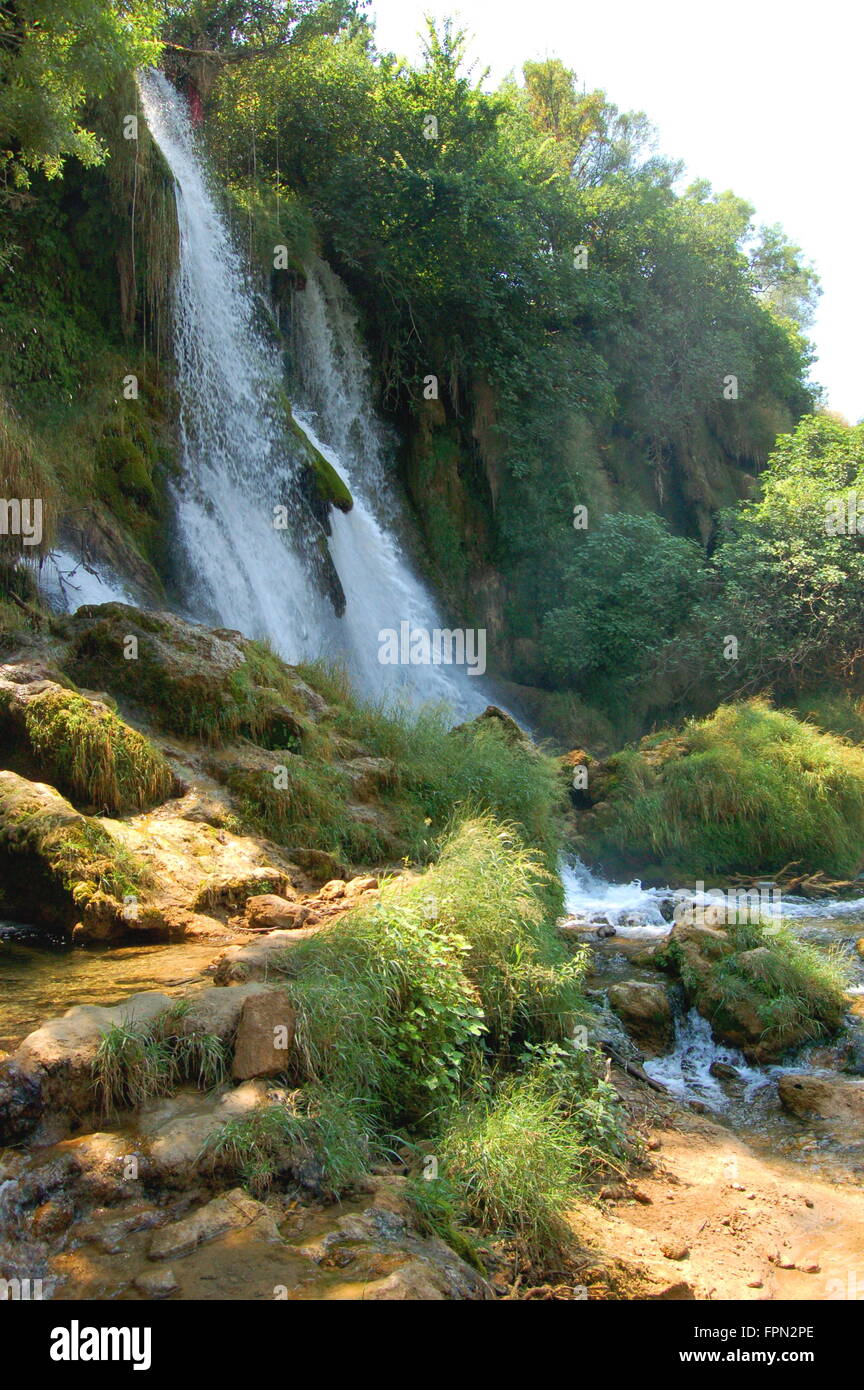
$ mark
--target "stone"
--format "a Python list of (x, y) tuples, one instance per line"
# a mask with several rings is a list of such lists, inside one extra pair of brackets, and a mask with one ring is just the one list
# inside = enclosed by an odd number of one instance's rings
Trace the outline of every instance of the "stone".
[(237, 1188), (208, 1202), (190, 1215), (155, 1232), (149, 1248), (149, 1258), (154, 1261), (182, 1258), (203, 1243), (216, 1239), (234, 1229), (255, 1227), (257, 1235), (265, 1239), (279, 1240), (279, 1235), (274, 1218), (266, 1206), (250, 1197), (241, 1189)]
[(58, 1018), (49, 1020), (24, 1040), (13, 1055), (12, 1064), (26, 1089), (34, 1083), (39, 1086), (43, 1112), (50, 1111), (66, 1117), (69, 1124), (81, 1123), (96, 1113), (99, 1102), (94, 1083), (92, 1068), (101, 1039), (113, 1026), (148, 1023), (171, 1007), (173, 1000), (167, 995), (156, 992), (141, 992), (112, 1007), (83, 1005), (74, 1007)]
[(296, 1017), (284, 989), (275, 988), (247, 999), (242, 1008), (235, 1041), (232, 1074), (236, 1080), (247, 1080), (257, 1077), (277, 1076), (286, 1071), (291, 1055), (296, 1027)]
[(141, 1109), (138, 1119), (138, 1132), (151, 1168), (167, 1187), (182, 1188), (220, 1172), (224, 1166), (217, 1157), (208, 1155), (208, 1146), (225, 1124), (232, 1120), (246, 1118), (257, 1108), (286, 1098), (286, 1093), (261, 1081), (252, 1080), (235, 1087), (226, 1086), (205, 1095), (189, 1088), (172, 1097), (160, 1099)]
[(663, 984), (631, 980), (612, 985), (607, 990), (610, 1006), (621, 1019), (632, 1038), (647, 1052), (654, 1055), (663, 1054), (670, 1050), (674, 1039), (674, 1022), (668, 993)]
[(246, 905), (246, 920), (245, 925), (254, 930), (292, 930), (303, 925), (308, 915), (308, 910), (298, 901), (290, 901), (287, 897), (274, 894), (262, 894), (248, 898)]
[(292, 930), (275, 931), (259, 937), (241, 946), (230, 946), (219, 958), (215, 965), (214, 976), (217, 985), (231, 985), (253, 981), (264, 981), (274, 973), (274, 961), (299, 942), (308, 938), (322, 928), (313, 925)]
[(686, 1259), (690, 1253), (690, 1249), (684, 1242), (672, 1239), (661, 1242), (661, 1249), (664, 1256), (668, 1259), (674, 1261), (680, 1261)]
[(137, 1275), (133, 1281), (134, 1287), (146, 1299), (155, 1301), (169, 1297), (178, 1289), (179, 1285), (173, 1272), (169, 1266), (161, 1269), (143, 1271)]
[(831, 1078), (816, 1077), (807, 1073), (787, 1073), (778, 1079), (778, 1093), (783, 1108), (798, 1117), (813, 1118), (864, 1124), (864, 1082), (839, 1077)]

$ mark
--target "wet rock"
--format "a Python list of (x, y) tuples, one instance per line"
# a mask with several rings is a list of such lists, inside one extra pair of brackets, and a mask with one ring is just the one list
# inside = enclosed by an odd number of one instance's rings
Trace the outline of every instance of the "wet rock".
[(336, 1227), (319, 1241), (305, 1246), (304, 1250), (320, 1267), (350, 1270), (350, 1282), (363, 1286), (363, 1301), (438, 1301), (457, 1300), (480, 1301), (493, 1300), (494, 1294), (488, 1281), (437, 1238), (423, 1238), (413, 1231), (404, 1216), (388, 1207), (373, 1206), (360, 1213), (341, 1217), (336, 1223)]
[(832, 1121), (849, 1122), (860, 1125), (864, 1120), (864, 1083), (843, 1078), (822, 1078), (803, 1073), (790, 1073), (780, 1077), (778, 1081), (778, 1092), (781, 1103), (788, 1112), (803, 1118), (813, 1117)]
[(246, 999), (242, 1009), (236, 1035), (232, 1076), (238, 1080), (275, 1076), (286, 1071), (290, 1059), (296, 1028), (296, 1017), (284, 989), (275, 988)]
[(254, 1227), (256, 1235), (266, 1240), (280, 1240), (274, 1217), (268, 1208), (238, 1188), (214, 1199), (188, 1216), (156, 1232), (149, 1248), (149, 1259), (156, 1261), (181, 1258), (202, 1244), (218, 1238), (231, 1230)]
[(169, 1297), (178, 1290), (179, 1285), (173, 1271), (167, 1267), (160, 1269), (141, 1271), (133, 1281), (135, 1289), (145, 1298), (149, 1300), (158, 1300)]
[(28, 1071), (12, 1060), (4, 1060), (0, 1065), (0, 1145), (15, 1144), (32, 1132), (42, 1117), (44, 1106), (40, 1076)]
[(627, 981), (609, 986), (608, 997), (610, 1006), (622, 1021), (630, 1034), (643, 1049), (653, 1055), (661, 1055), (669, 1051), (674, 1039), (674, 1022), (668, 993), (664, 985), (647, 982)]
[(710, 1074), (716, 1078), (722, 1080), (734, 1080), (738, 1078), (739, 1074), (738, 1070), (732, 1065), (719, 1060), (714, 1060), (709, 1067)]
[(150, 992), (137, 994), (110, 1008), (85, 1005), (72, 1008), (59, 1018), (49, 1020), (24, 1040), (14, 1054), (5, 1078), (19, 1084), (26, 1094), (35, 1083), (40, 1090), (43, 1116), (47, 1111), (64, 1118), (65, 1125), (82, 1124), (97, 1112), (98, 1102), (93, 1075), (93, 1065), (101, 1039), (113, 1026), (147, 1023), (171, 1007), (173, 1001), (165, 994)]

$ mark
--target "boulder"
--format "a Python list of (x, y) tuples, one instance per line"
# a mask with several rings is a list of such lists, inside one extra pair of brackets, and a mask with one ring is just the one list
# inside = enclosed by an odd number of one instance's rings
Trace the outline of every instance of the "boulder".
[(261, 894), (248, 898), (246, 905), (246, 924), (250, 930), (290, 930), (303, 926), (308, 915), (308, 910), (299, 901), (291, 901), (286, 897), (275, 894)]
[(210, 1143), (229, 1121), (247, 1118), (257, 1108), (285, 1097), (285, 1092), (254, 1080), (235, 1087), (224, 1086), (206, 1095), (188, 1088), (169, 1098), (160, 1099), (142, 1108), (138, 1118), (138, 1133), (152, 1170), (168, 1188), (184, 1188), (204, 1178), (208, 1180), (228, 1169), (209, 1148)]
[(670, 1050), (674, 1040), (674, 1021), (668, 993), (665, 987), (660, 984), (632, 980), (611, 985), (607, 991), (610, 1006), (621, 1019), (630, 1035), (644, 1051), (652, 1055), (664, 1054)]
[(296, 1017), (284, 989), (274, 988), (248, 998), (243, 1005), (235, 1041), (232, 1075), (237, 1080), (276, 1076), (285, 1072), (290, 1060), (296, 1028)]
[(188, 1216), (159, 1230), (154, 1234), (149, 1251), (149, 1259), (157, 1261), (182, 1258), (200, 1245), (220, 1237), (232, 1230), (254, 1227), (257, 1235), (268, 1240), (279, 1240), (279, 1235), (273, 1216), (263, 1204), (252, 1198), (241, 1189), (237, 1188), (212, 1200)]
[[(4, 1086), (19, 1087), (24, 1095), (34, 1085), (38, 1087), (41, 1103), (40, 1118), (51, 1112), (67, 1126), (82, 1122), (97, 1113), (98, 1102), (93, 1075), (93, 1064), (102, 1038), (113, 1026), (147, 1023), (171, 1007), (173, 999), (157, 991), (135, 994), (112, 1008), (85, 1005), (72, 1008), (60, 1017), (48, 1021), (24, 1040), (3, 1069)], [(0, 1130), (0, 1141), (7, 1137)], [(11, 1113), (8, 1101), (6, 1114)]]
[(254, 981), (264, 981), (274, 974), (276, 959), (299, 942), (324, 929), (323, 925), (272, 932), (257, 938), (245, 945), (230, 947), (219, 958), (214, 969), (214, 979), (218, 985), (232, 985)]
[(323, 1269), (344, 1269), (346, 1278), (353, 1287), (362, 1287), (363, 1301), (492, 1301), (494, 1294), (488, 1281), (437, 1237), (421, 1237), (412, 1228), (404, 1215), (388, 1206), (374, 1205), (361, 1212), (340, 1217), (332, 1230), (319, 1240), (305, 1245), (303, 1251)]
[(28, 780), (9, 771), (0, 771), (0, 915), (70, 929), (78, 923), (93, 936), (102, 937), (127, 931), (123, 901), (131, 876), (142, 868), (127, 855), (99, 821), (81, 814), (52, 787)]
[(803, 1118), (816, 1118), (831, 1121), (852, 1122), (860, 1128), (864, 1125), (864, 1082), (838, 1077), (824, 1078), (805, 1073), (789, 1073), (780, 1077), (778, 1081), (778, 1092), (781, 1103), (788, 1112)]
[(727, 933), (716, 926), (704, 925), (680, 920), (675, 922), (669, 935), (667, 949), (678, 955), (683, 968), (689, 969), (696, 977), (706, 974), (713, 963), (730, 953), (733, 948)]

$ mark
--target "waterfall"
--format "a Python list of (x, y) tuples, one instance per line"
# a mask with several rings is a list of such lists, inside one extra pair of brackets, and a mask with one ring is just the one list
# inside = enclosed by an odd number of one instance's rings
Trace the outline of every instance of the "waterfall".
[[(174, 495), (179, 573), (189, 614), (268, 640), (289, 662), (324, 656), (342, 661), (364, 694), (380, 697), (406, 692), (422, 699), (446, 700), (460, 716), (478, 711), (486, 703), (474, 679), (461, 667), (429, 664), (386, 666), (379, 662), (379, 632), (406, 624), (429, 632), (446, 627), (430, 595), (412, 571), (396, 536), (401, 511), (387, 476), (387, 438), (372, 409), (368, 366), (360, 345), (346, 291), (322, 263), (311, 265), (306, 291), (298, 292), (293, 319), (298, 422), (350, 489), (356, 502), (350, 513), (333, 512), (328, 539), (299, 485), (303, 456), (287, 415), (282, 353), (266, 329), (266, 312), (245, 272), (182, 99), (160, 71), (139, 74), (141, 98), (148, 126), (174, 177), (180, 239), (179, 264), (174, 289), (174, 335), (183, 475)], [(325, 543), (345, 596), (345, 611), (339, 616), (317, 572)], [(274, 508), (284, 508), (290, 523), (284, 530), (274, 527)]]

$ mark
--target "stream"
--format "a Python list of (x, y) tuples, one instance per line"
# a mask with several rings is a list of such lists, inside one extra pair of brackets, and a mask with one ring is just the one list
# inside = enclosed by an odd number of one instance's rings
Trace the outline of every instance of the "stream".
[[(833, 1043), (812, 1043), (795, 1051), (783, 1065), (755, 1066), (736, 1049), (713, 1040), (709, 1023), (694, 1010), (685, 1011), (679, 1000), (675, 1021), (675, 1046), (669, 1054), (646, 1060), (644, 1071), (680, 1101), (700, 1105), (765, 1156), (778, 1155), (806, 1164), (813, 1173), (833, 1180), (861, 1183), (864, 1176), (864, 1135), (851, 1123), (845, 1131), (823, 1132), (818, 1124), (806, 1123), (786, 1113), (780, 1105), (775, 1082), (786, 1072), (806, 1072), (815, 1076), (864, 1077), (864, 960), (855, 945), (864, 934), (864, 898), (811, 900), (783, 896), (782, 917), (798, 938), (819, 948), (838, 947), (851, 961), (853, 976), (845, 1030)], [(643, 888), (639, 882), (609, 883), (580, 864), (564, 868), (567, 914), (614, 931), (614, 935), (590, 938), (594, 958), (588, 985), (600, 992), (622, 980), (657, 981), (657, 972), (641, 967), (630, 958), (635, 943), (654, 944), (669, 935), (677, 892), (674, 888)]]

